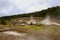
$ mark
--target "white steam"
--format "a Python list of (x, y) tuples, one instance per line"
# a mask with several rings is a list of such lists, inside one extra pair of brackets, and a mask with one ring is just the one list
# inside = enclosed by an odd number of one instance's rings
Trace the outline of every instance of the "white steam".
[(40, 22), (40, 24), (47, 25), (55, 25), (60, 26), (60, 24), (52, 21), (50, 20), (50, 16), (46, 16), (46, 18)]

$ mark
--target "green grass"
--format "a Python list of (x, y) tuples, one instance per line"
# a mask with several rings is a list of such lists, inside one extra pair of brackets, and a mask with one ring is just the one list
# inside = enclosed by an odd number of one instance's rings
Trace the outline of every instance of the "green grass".
[(27, 29), (36, 30), (41, 30), (43, 27), (42, 26), (32, 25), (30, 26), (26, 26), (23, 28)]
[(32, 25), (30, 26), (14, 26), (12, 27), (12, 26), (8, 28), (13, 28), (14, 30), (22, 32), (27, 32), (32, 30), (37, 31), (43, 29), (43, 26)]
[[(53, 40), (51, 39), (55, 40), (60, 40), (60, 27), (58, 26), (51, 26), (41, 25), (37, 25), (25, 26), (5, 26), (1, 25), (3, 26), (0, 25), (0, 28), (8, 27), (9, 28), (13, 28), (14, 30), (13, 31), (21, 32), (29, 34), (29, 35), (27, 36), (32, 35), (36, 36), (34, 37), (38, 39), (39, 38), (42, 36), (44, 39), (44, 37), (49, 38), (50, 38), (50, 40)], [(32, 36), (30, 36), (30, 37), (31, 37)], [(24, 37), (23, 36), (23, 38), (24, 38)], [(39, 40), (40, 40), (41, 39), (39, 39)]]
[(56, 30), (54, 31), (59, 30), (60, 30), (60, 27), (56, 26), (49, 26), (41, 25), (37, 25), (25, 26), (14, 26), (4, 25), (0, 25), (0, 28), (7, 28), (5, 27), (10, 28), (11, 28), (16, 31), (23, 32), (25, 32), (34, 31), (32, 30), (37, 31), (47, 29), (50, 31), (53, 30), (51, 31)]
[(0, 29), (3, 28), (12, 28), (14, 30), (21, 32), (27, 32), (31, 30), (37, 31), (40, 30), (44, 28), (45, 27), (37, 25), (25, 26), (14, 26), (4, 25), (0, 25)]

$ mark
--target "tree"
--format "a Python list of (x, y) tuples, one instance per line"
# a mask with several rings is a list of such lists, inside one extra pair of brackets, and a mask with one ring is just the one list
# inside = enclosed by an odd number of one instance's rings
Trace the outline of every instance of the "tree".
[(5, 20), (1, 20), (0, 24), (5, 25), (7, 24)]

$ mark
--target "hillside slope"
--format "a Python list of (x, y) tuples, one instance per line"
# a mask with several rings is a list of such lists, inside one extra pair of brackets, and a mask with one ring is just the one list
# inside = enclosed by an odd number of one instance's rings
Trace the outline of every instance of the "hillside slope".
[(17, 15), (7, 16), (0, 17), (0, 24), (3, 23), (5, 24), (8, 19), (8, 21), (15, 18), (21, 18), (26, 17), (26, 18), (31, 16), (36, 17), (45, 17), (46, 15), (50, 15), (50, 17), (55, 18), (57, 18), (59, 21), (60, 17), (60, 6), (56, 6), (56, 7), (49, 8), (41, 11), (29, 13), (25, 13)]

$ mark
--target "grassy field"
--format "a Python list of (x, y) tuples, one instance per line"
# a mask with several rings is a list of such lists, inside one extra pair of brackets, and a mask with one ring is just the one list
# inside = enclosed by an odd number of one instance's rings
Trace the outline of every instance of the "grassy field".
[[(16, 37), (11, 35), (7, 36), (5, 34), (1, 33), (0, 34), (0, 40), (4, 40), (4, 38), (7, 38), (8, 40), (12, 39), (11, 40), (60, 40), (60, 26), (56, 26), (52, 25), (51, 26), (43, 25), (37, 25), (25, 26), (13, 26), (3, 25), (5, 26), (1, 25), (0, 24), (0, 29), (3, 28), (12, 28), (13, 30), (11, 31), (16, 31), (22, 33), (27, 33), (27, 35), (22, 37), (17, 37), (16, 35)], [(10, 39), (8, 38), (11, 37)], [(2, 34), (2, 35), (1, 36), (1, 34)], [(18, 39), (16, 39), (16, 38), (17, 38)]]
[(24, 32), (28, 32), (29, 30), (34, 31), (32, 30), (36, 31), (43, 30), (43, 29), (47, 29), (51, 30), (54, 29), (52, 30), (56, 29), (60, 29), (60, 26), (54, 26), (53, 24), (53, 26), (41, 25), (36, 25), (24, 26), (14, 26), (4, 25), (0, 25), (0, 29), (3, 28), (10, 28), (14, 30)]
[(24, 32), (28, 32), (29, 30), (33, 30), (37, 31), (43, 29), (44, 27), (40, 25), (36, 25), (26, 26), (14, 26), (4, 25), (0, 25), (0, 29), (5, 28), (10, 28), (14, 30)]

